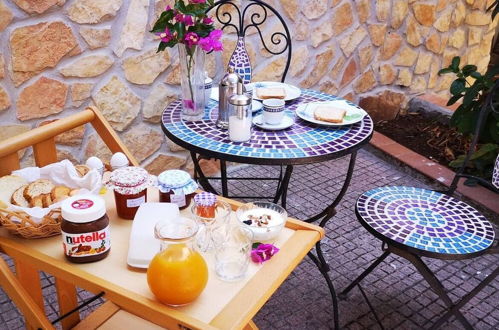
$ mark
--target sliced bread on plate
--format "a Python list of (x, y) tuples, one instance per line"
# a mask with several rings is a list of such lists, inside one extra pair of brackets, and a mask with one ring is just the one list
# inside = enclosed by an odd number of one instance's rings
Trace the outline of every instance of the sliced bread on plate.
[(334, 123), (342, 123), (344, 117), (346, 113), (346, 110), (330, 106), (318, 106), (314, 111), (314, 118), (317, 120)]

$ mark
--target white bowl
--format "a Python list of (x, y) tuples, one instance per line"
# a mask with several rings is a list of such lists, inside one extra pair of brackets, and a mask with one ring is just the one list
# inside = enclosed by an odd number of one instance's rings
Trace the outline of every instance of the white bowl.
[[(276, 204), (268, 202), (254, 202), (242, 205), (236, 212), (237, 219), (243, 227), (250, 229), (253, 233), (253, 241), (257, 242), (268, 241), (277, 238), (285, 224), (286, 220), (288, 216), (286, 210), (280, 206)], [(259, 217), (263, 215), (269, 215), (270, 217), (267, 225), (258, 226), (258, 221), (251, 220), (249, 216)], [(245, 221), (251, 221), (251, 225), (250, 223), (245, 223)]]

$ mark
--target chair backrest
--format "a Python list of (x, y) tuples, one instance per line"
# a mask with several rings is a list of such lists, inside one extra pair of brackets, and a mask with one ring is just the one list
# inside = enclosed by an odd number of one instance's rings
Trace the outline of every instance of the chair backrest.
[(87, 123), (91, 124), (107, 146), (113, 153), (118, 152), (123, 152), (127, 157), (132, 165), (138, 166), (138, 162), (133, 156), (128, 149), (120, 140), (116, 133), (97, 108), (93, 107), (88, 107), (87, 109), (70, 116), (55, 121), (46, 125), (38, 127), (22, 134), (12, 137), (0, 142), (0, 176), (6, 175), (20, 168), (20, 161), (18, 155), (18, 151), (28, 147), (32, 147), (36, 165), (41, 167), (57, 161), (57, 155), (54, 137), (62, 133)]
[(472, 179), (487, 187), (493, 191), (499, 194), (499, 154), (496, 158), (491, 182), (480, 177), (465, 173), (466, 168), (470, 161), (478, 143), (481, 133), (490, 113), (493, 112), (495, 116), (499, 116), (499, 110), (495, 107), (494, 102), (497, 103), (499, 94), (499, 78), (493, 86), (487, 96), (480, 110), (476, 124), (474, 133), (470, 147), (462, 164), (458, 170), (447, 192), (451, 194), (455, 191), (460, 178), (467, 178)]
[[(284, 83), (291, 60), (292, 52), (291, 36), (288, 27), (281, 15), (274, 8), (263, 1), (257, 0), (248, 0), (246, 5), (242, 9), (237, 5), (234, 0), (222, 0), (216, 2), (206, 12), (216, 11), (214, 17), (222, 26), (222, 31), (230, 27), (236, 30), (238, 39), (236, 47), (231, 56), (228, 63), (228, 68), (231, 67), (243, 78), (244, 83), (250, 83), (252, 76), (252, 69), (249, 56), (245, 46), (245, 37), (248, 29), (253, 27), (257, 31), (264, 49), (273, 55), (280, 55), (286, 52), (286, 64), (280, 81)], [(276, 19), (282, 26), (283, 31), (273, 32), (269, 37), (265, 38), (262, 33), (262, 26), (271, 14), (275, 15)]]

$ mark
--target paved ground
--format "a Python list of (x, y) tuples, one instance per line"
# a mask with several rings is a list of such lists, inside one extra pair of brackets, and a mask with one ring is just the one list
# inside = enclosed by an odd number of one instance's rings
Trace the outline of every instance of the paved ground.
[[(331, 266), (331, 275), (338, 292), (343, 288), (381, 253), (379, 241), (373, 238), (356, 220), (353, 210), (354, 201), (362, 192), (371, 188), (386, 185), (408, 185), (428, 188), (429, 184), (415, 178), (406, 172), (366, 151), (361, 151), (351, 186), (338, 209), (338, 214), (327, 226), (327, 237), (322, 243), (326, 258)], [(427, 328), (438, 318), (444, 307), (422, 278), (408, 262), (396, 257), (390, 257), (364, 280), (363, 287), (386, 329), (416, 329)], [(307, 259), (301, 263), (276, 293), (255, 317), (256, 324), (262, 329), (329, 329), (332, 324), (331, 298), (324, 280), (314, 265)], [(340, 188), (347, 165), (347, 158), (325, 163), (296, 167), (293, 176), (288, 199), (288, 212), (296, 218), (306, 218), (325, 206)], [(467, 261), (445, 261), (425, 259), (451, 293), (451, 297), (455, 302), (488, 274), (499, 263), (499, 256), (486, 256)], [(499, 279), (496, 279), (461, 310), (476, 329), (499, 329)], [(340, 326), (346, 329), (378, 329), (376, 322), (359, 290), (354, 288), (346, 301), (340, 301)], [(23, 328), (23, 320), (16, 308), (4, 294), (0, 291), (0, 328), (11, 329)], [(245, 194), (272, 194), (272, 186), (265, 184), (242, 182), (233, 182), (231, 192)], [(57, 307), (52, 279), (43, 274), (47, 311), (52, 319), (56, 318)], [(277, 173), (275, 168), (250, 166), (238, 168), (231, 174), (247, 176), (265, 176)], [(461, 329), (460, 324), (453, 319), (443, 329)], [(86, 300), (90, 295), (82, 290), (80, 297)]]

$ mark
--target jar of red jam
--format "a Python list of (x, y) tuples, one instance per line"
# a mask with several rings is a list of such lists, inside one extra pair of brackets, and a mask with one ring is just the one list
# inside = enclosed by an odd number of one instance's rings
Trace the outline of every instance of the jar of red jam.
[(215, 218), (216, 214), (217, 202), (217, 195), (209, 192), (202, 192), (195, 195), (194, 199), (195, 203), (195, 214), (201, 217), (206, 218)]
[(63, 219), (61, 225), (64, 253), (68, 261), (76, 263), (84, 263), (97, 261), (106, 257), (109, 253), (111, 245), (110, 241), (109, 220), (106, 213), (105, 202), (101, 197), (93, 195), (79, 195), (68, 198), (64, 200), (61, 206), (61, 215)]
[(160, 202), (165, 202), (177, 204), (180, 209), (184, 209), (190, 204), (195, 193), (198, 187), (197, 183), (193, 180), (187, 172), (179, 170), (169, 170), (161, 173), (158, 177), (159, 198)]
[(147, 171), (139, 167), (124, 167), (113, 171), (107, 184), (108, 188), (113, 189), (114, 193), (117, 213), (119, 217), (126, 219), (133, 219), (138, 209), (141, 204), (147, 202), (147, 187), (153, 184), (152, 178)]

